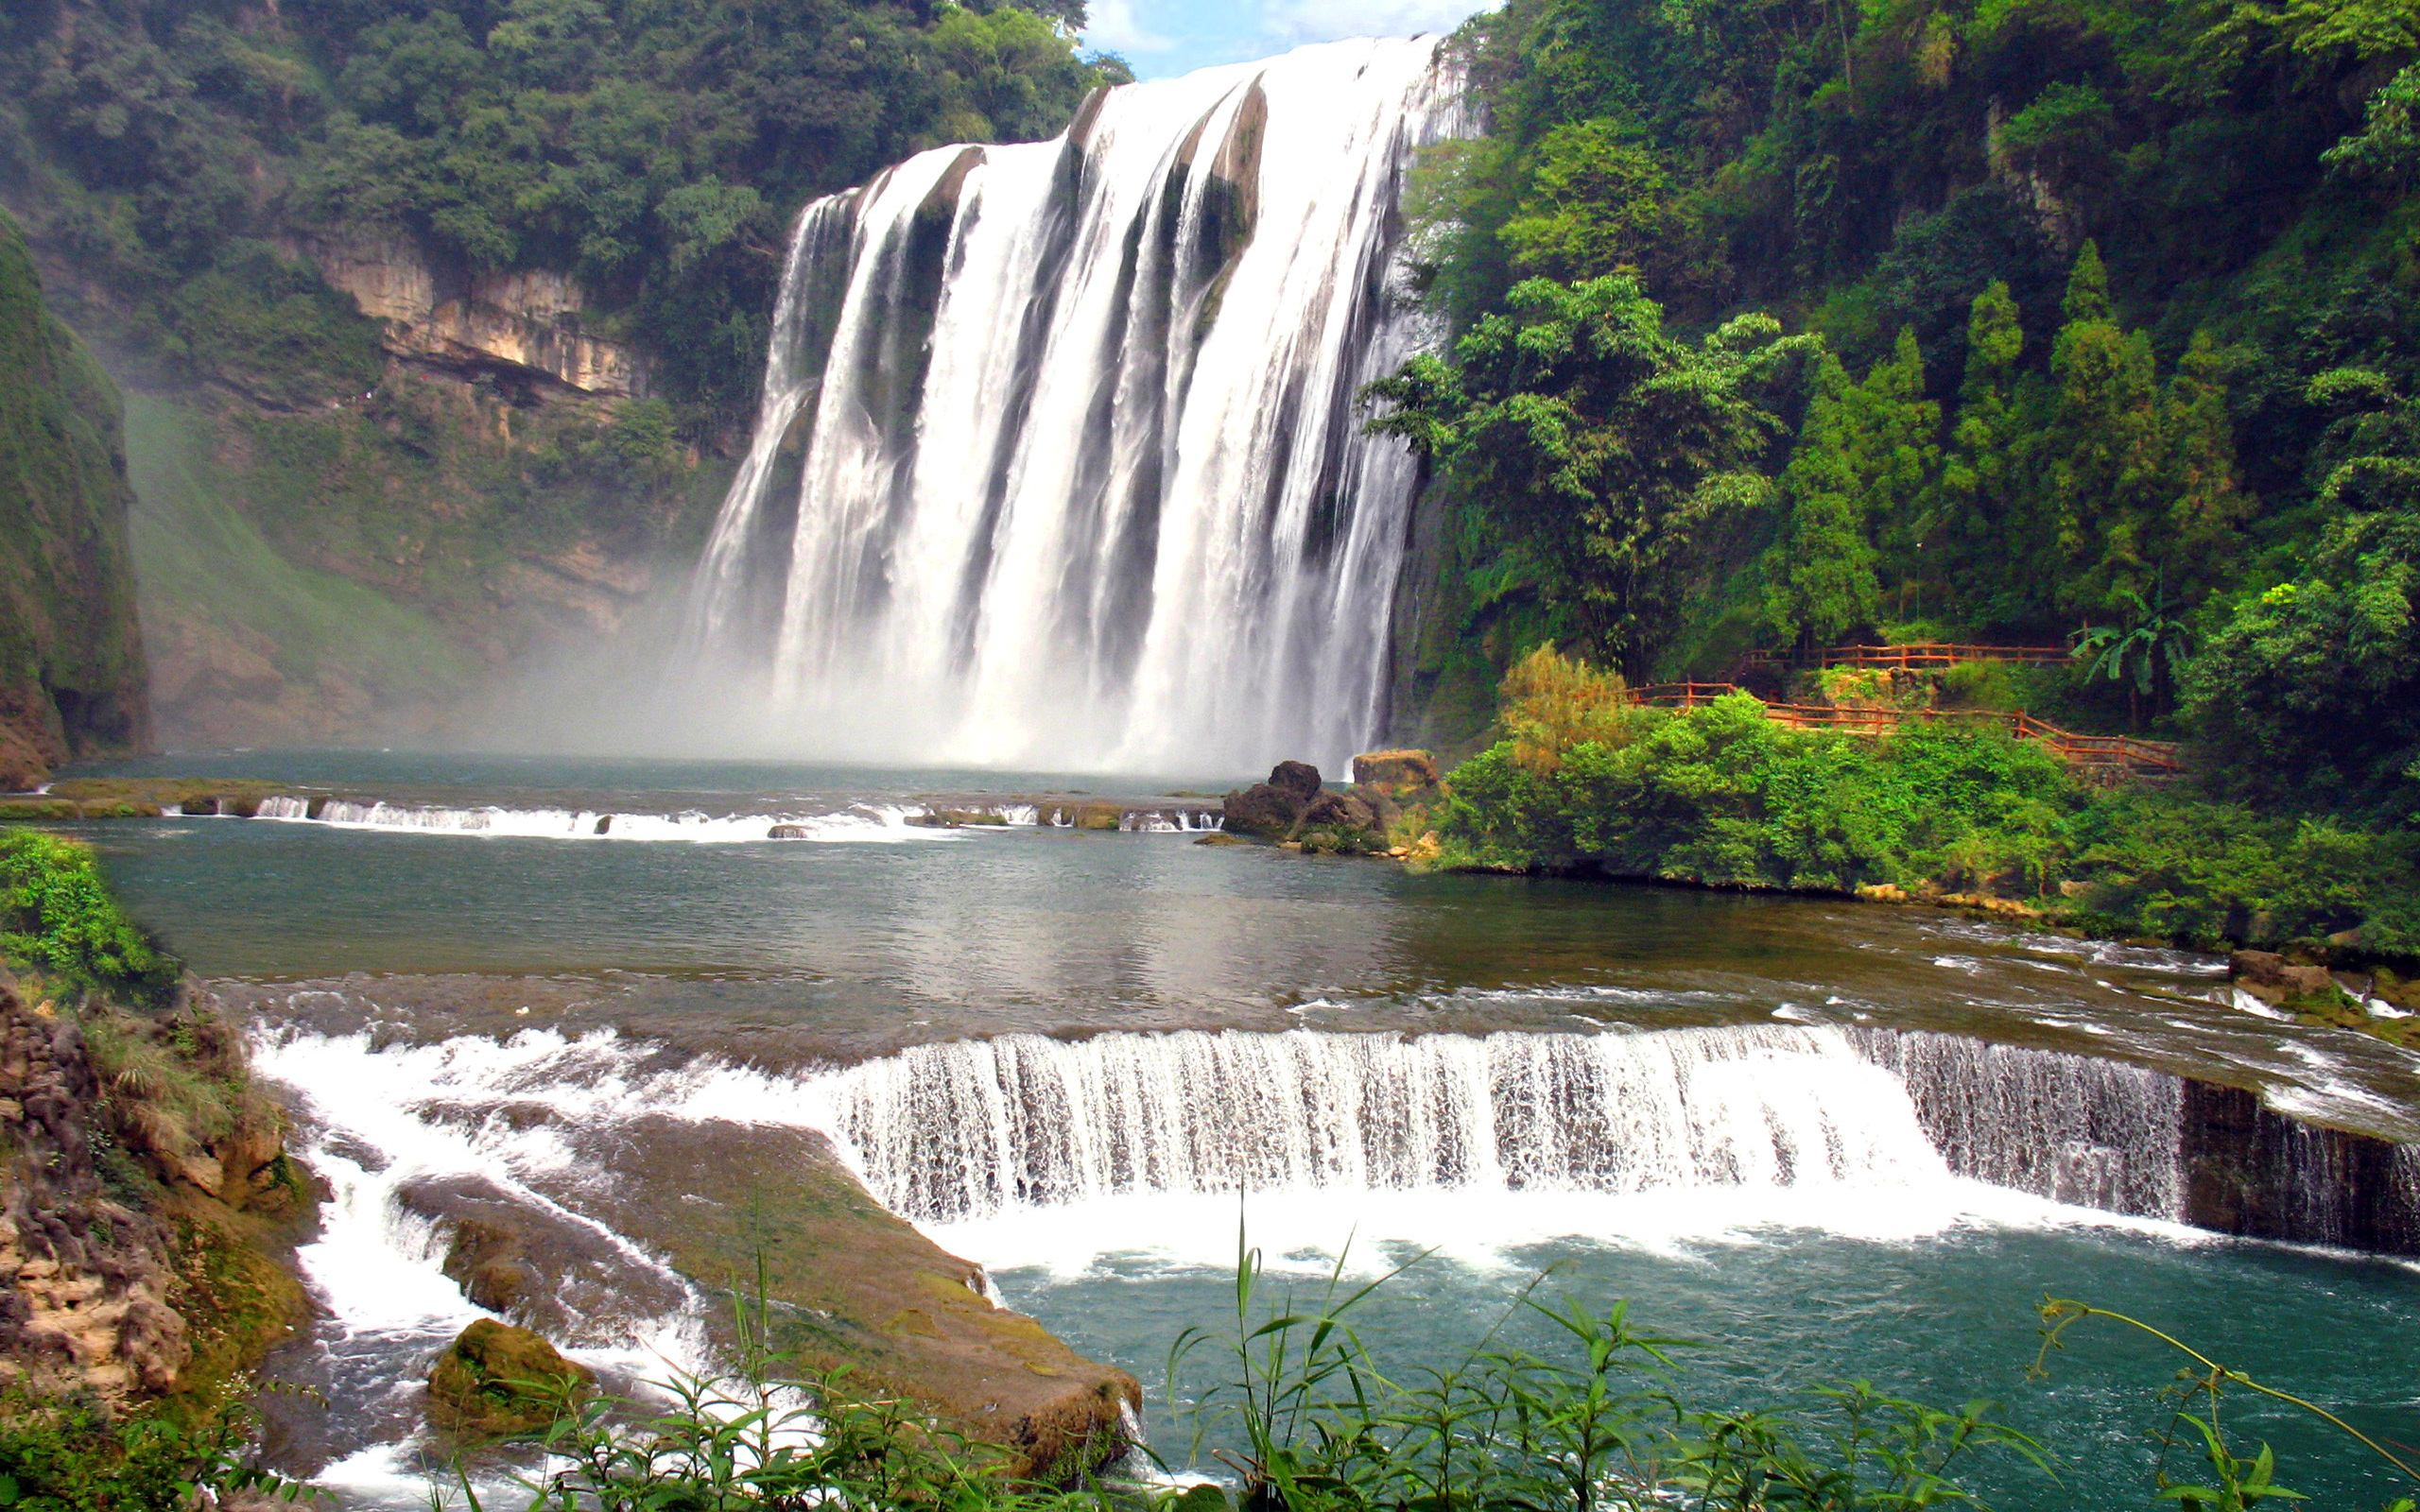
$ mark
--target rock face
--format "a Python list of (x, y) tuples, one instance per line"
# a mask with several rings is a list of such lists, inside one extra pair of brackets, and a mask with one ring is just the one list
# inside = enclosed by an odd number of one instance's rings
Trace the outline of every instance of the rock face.
[(35, 265), (14, 222), (0, 213), (0, 789), (19, 790), (38, 783), (49, 768), (73, 758), (141, 747), (149, 737), (142, 638), (136, 617), (129, 519), (133, 494), (127, 477), (118, 391), (72, 335), (43, 310)]
[[(272, 1118), (238, 1115), (207, 1137), (159, 1102), (120, 1091), (109, 1099), (77, 1020), (26, 1004), (12, 984), (0, 977), (0, 1125), (8, 1151), (0, 1192), (0, 1381), (23, 1381), (40, 1390), (87, 1390), (114, 1404), (127, 1404), (188, 1383), (196, 1370), (218, 1378), (252, 1364), (302, 1312), (302, 1294), (268, 1253), (302, 1200)], [(241, 1076), (236, 1040), (213, 1011), (189, 1004), (162, 1024), (169, 1042), (189, 1045), (190, 1072)], [(147, 1027), (131, 1020), (110, 1027), (122, 1044)], [(212, 1320), (196, 1328), (180, 1307)]]
[(544, 375), (582, 393), (622, 396), (644, 392), (643, 370), (631, 349), (582, 332), (585, 294), (570, 276), (549, 271), (447, 274), (434, 267), (416, 244), (406, 238), (296, 241), (291, 251), (316, 265), (328, 285), (352, 296), (364, 314), (385, 323), (387, 349), (398, 357), (451, 368), (510, 367)]
[(594, 1385), (594, 1373), (562, 1356), (551, 1344), (531, 1331), (482, 1318), (473, 1323), (439, 1356), (429, 1378), (428, 1416), (434, 1425), (465, 1437), (489, 1438), (541, 1430), (555, 1420), (562, 1409)]
[(1396, 798), (1436, 787), (1441, 780), (1436, 758), (1429, 750), (1395, 749), (1356, 755), (1352, 766), (1354, 784), (1375, 789)]
[(2420, 1257), (2420, 1147), (2305, 1123), (2267, 1108), (2255, 1093), (2240, 1089), (2189, 1079), (2184, 1085), (2182, 1167), (2187, 1175), (2185, 1221), (2223, 1233)]

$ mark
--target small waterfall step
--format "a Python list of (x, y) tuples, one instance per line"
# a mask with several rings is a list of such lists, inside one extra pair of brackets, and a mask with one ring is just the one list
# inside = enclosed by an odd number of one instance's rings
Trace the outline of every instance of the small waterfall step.
[(1962, 1177), (2068, 1204), (2256, 1237), (2420, 1256), (2420, 1147), (2307, 1124), (2263, 1106), (2254, 1092), (2094, 1057), (1927, 1032), (1750, 1024), (1635, 1033), (1358, 1034), (1308, 1031), (1108, 1033), (1075, 1041), (1024, 1034), (925, 1045), (830, 1074), (818, 1092), (875, 1196), (903, 1216), (932, 1223), (1131, 1193), (1301, 1190), (1531, 1189), (1611, 1193), (1712, 1187), (1902, 1186)]

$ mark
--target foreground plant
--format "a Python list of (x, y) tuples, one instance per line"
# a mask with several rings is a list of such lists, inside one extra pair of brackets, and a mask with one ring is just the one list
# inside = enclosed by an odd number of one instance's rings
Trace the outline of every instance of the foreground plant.
[[(2064, 1348), (2066, 1331), (2086, 1318), (2105, 1318), (2146, 1334), (2190, 1359), (2167, 1392), (2179, 1402), (2171, 1432), (2162, 1435), (2162, 1463), (2157, 1474), (2160, 1497), (2199, 1512), (2242, 1512), (2265, 1501), (2306, 1501), (2306, 1496), (2277, 1484), (2275, 1457), (2266, 1442), (2250, 1460), (2240, 1456), (2227, 1439), (2221, 1417), (2223, 1395), (2232, 1386), (2288, 1404), (2323, 1422), (2367, 1450), (2420, 1487), (2420, 1469), (2320, 1404), (2259, 1382), (2247, 1373), (2224, 1366), (2154, 1326), (2126, 1314), (2066, 1298), (2048, 1297), (2039, 1306), (2044, 1342), (2030, 1373), (2037, 1379), (2046, 1376), (2048, 1354)], [(2169, 1475), (2165, 1457), (2180, 1439), (2199, 1445), (2211, 1469), (2212, 1485), (2180, 1482)], [(2405, 1495), (2389, 1503), (2384, 1512), (2415, 1512), (2415, 1499)]]
[[(1379, 1369), (1349, 1320), (1352, 1311), (1406, 1267), (1347, 1291), (1340, 1256), (1315, 1307), (1259, 1307), (1263, 1257), (1239, 1238), (1230, 1371), (1194, 1404), (1193, 1456), (1221, 1428), (1244, 1440), (1243, 1453), (1216, 1455), (1240, 1477), (1243, 1506), (1254, 1512), (1345, 1512), (1566, 1507), (1584, 1512), (1662, 1509), (1837, 1509), (1982, 1505), (1952, 1474), (1983, 1452), (2000, 1452), (2047, 1469), (2046, 1453), (2033, 1439), (1992, 1418), (1994, 1403), (1976, 1401), (1953, 1413), (1883, 1394), (1865, 1382), (1812, 1387), (1789, 1408), (1746, 1411), (1695, 1404), (1681, 1390), (1677, 1357), (1686, 1343), (1635, 1330), (1622, 1302), (1600, 1312), (1577, 1299), (1541, 1300), (1534, 1280), (1462, 1362), (1397, 1382)], [(1559, 1349), (1544, 1354), (1494, 1344), (1506, 1322), (1524, 1312), (1551, 1321)], [(1210, 1336), (1188, 1329), (1170, 1351), (1171, 1396), (1184, 1363)]]

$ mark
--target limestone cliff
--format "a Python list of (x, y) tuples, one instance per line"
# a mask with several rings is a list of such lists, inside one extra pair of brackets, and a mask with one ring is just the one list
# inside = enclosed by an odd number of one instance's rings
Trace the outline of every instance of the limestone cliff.
[(577, 280), (556, 271), (441, 271), (410, 238), (398, 235), (381, 239), (297, 238), (289, 250), (315, 266), (330, 286), (353, 297), (363, 314), (382, 323), (389, 352), (408, 361), (456, 370), (499, 369), (544, 376), (584, 394), (626, 396), (644, 392), (643, 371), (632, 349), (584, 331), (581, 320), (589, 302)]
[(132, 493), (125, 465), (118, 392), (73, 335), (43, 308), (39, 275), (14, 221), (0, 214), (0, 788), (19, 789), (39, 782), (47, 769), (70, 758), (139, 747), (148, 736), (143, 645), (136, 617), (129, 523)]

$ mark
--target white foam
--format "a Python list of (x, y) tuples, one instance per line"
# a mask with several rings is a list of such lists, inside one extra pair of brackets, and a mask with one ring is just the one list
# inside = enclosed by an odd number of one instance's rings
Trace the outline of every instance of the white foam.
[(258, 817), (284, 822), (315, 824), (343, 830), (477, 837), (645, 842), (733, 843), (769, 842), (776, 826), (797, 830), (784, 840), (893, 843), (922, 839), (951, 840), (953, 832), (908, 824), (908, 817), (925, 812), (918, 806), (860, 804), (837, 813), (772, 813), (716, 816), (698, 811), (671, 814), (562, 809), (515, 809), (498, 806), (450, 807), (328, 799), (313, 818), (305, 799), (275, 797), (263, 802)]
[(1756, 1245), (1777, 1231), (1821, 1232), (1879, 1243), (1915, 1243), (1964, 1228), (2118, 1228), (2196, 1243), (2212, 1237), (2169, 1222), (2119, 1216), (1945, 1176), (1914, 1182), (1816, 1188), (1700, 1188), (1623, 1194), (1487, 1190), (1253, 1192), (1249, 1194), (1123, 1193), (1049, 1208), (1017, 1207), (980, 1218), (923, 1227), (939, 1244), (1002, 1272), (1033, 1269), (1066, 1280), (1114, 1265), (1119, 1275), (1145, 1269), (1220, 1271), (1236, 1262), (1238, 1226), (1271, 1272), (1324, 1274), (1344, 1255), (1348, 1275), (1372, 1280), (1423, 1250), (1472, 1269), (1520, 1272), (1533, 1267), (1521, 1251), (1556, 1241), (1603, 1244), (1685, 1261), (1702, 1246)]

